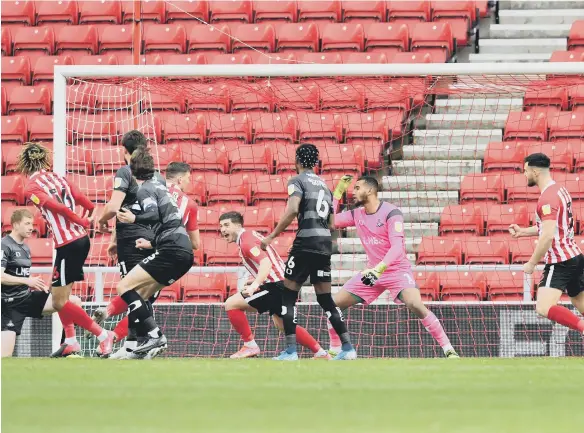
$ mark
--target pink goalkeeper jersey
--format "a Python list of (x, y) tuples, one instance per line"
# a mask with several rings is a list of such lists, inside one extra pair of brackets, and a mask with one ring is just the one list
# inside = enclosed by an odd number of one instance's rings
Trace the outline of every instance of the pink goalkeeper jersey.
[(411, 265), (408, 259), (405, 247), (403, 213), (395, 206), (386, 202), (381, 202), (380, 206), (375, 214), (367, 214), (363, 207), (334, 214), (334, 220), (335, 228), (355, 227), (366, 252), (368, 260), (368, 267), (372, 267), (383, 261), (387, 264), (390, 270), (396, 270), (411, 269)]

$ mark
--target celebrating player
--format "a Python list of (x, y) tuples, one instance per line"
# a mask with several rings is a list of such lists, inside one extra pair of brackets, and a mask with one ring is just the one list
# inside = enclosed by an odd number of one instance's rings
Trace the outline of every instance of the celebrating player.
[[(243, 347), (230, 358), (237, 359), (259, 356), (261, 350), (255, 341), (244, 311), (263, 313), (268, 310), (277, 328), (282, 332), (283, 328), (282, 320), (279, 316), (282, 308), (282, 296), (284, 273), (284, 263), (278, 254), (272, 246), (268, 246), (265, 252), (261, 250), (261, 241), (264, 237), (254, 231), (248, 231), (243, 228), (243, 216), (237, 212), (229, 212), (220, 216), (220, 228), (222, 237), (231, 243), (237, 243), (244, 266), (255, 279), (242, 292), (232, 295), (225, 303), (225, 308), (229, 319), (233, 327), (241, 336), (244, 341)], [(315, 359), (330, 359), (330, 356), (304, 328), (296, 325), (296, 335), (299, 343), (312, 351)]]
[[(30, 273), (31, 263), (31, 253), (29, 247), (23, 242), (33, 234), (33, 216), (27, 209), (20, 209), (13, 212), (11, 219), (12, 230), (8, 235), (2, 238), (1, 247), (2, 251), (1, 266), (2, 331), (2, 357), (12, 357), (17, 336), (20, 335), (23, 324), (26, 317), (41, 318), (45, 315), (49, 315), (56, 311), (52, 308), (52, 296), (43, 280), (39, 277), (31, 277)], [(76, 305), (81, 307), (81, 300), (75, 296), (70, 296), (69, 301)]]
[(574, 330), (584, 333), (584, 321), (564, 306), (557, 305), (563, 292), (567, 293), (575, 307), (584, 315), (584, 257), (574, 240), (574, 222), (572, 212), (572, 199), (566, 188), (556, 183), (550, 176), (550, 159), (544, 153), (535, 153), (525, 157), (524, 171), (529, 187), (537, 186), (541, 192), (537, 205), (536, 216), (536, 226), (522, 228), (515, 224), (509, 225), (509, 230), (513, 238), (533, 236), (539, 235), (537, 246), (530, 259), (524, 266), (524, 273), (532, 274), (540, 261), (544, 258), (545, 264), (544, 272), (538, 286), (537, 295), (536, 312), (540, 315)]
[[(18, 158), (18, 170), (29, 178), (25, 190), (25, 195), (41, 212), (44, 218), (50, 225), (56, 249), (56, 255), (53, 272), (52, 289), (52, 306), (59, 314), (66, 336), (64, 344), (52, 356), (57, 357), (66, 356), (79, 352), (80, 348), (75, 336), (74, 323), (91, 332), (99, 339), (101, 352), (107, 355), (112, 352), (114, 334), (103, 329), (90, 318), (82, 308), (69, 300), (73, 283), (84, 280), (83, 266), (90, 249), (90, 242), (86, 229), (91, 225), (88, 217), (92, 214), (94, 207), (93, 203), (64, 178), (48, 170), (51, 165), (50, 155), (46, 148), (36, 143), (27, 143)], [(75, 213), (76, 203), (86, 210), (88, 216), (80, 217)]]
[[(347, 189), (352, 176), (344, 176), (336, 187), (334, 193), (333, 208), (335, 209), (334, 222), (335, 228), (355, 227), (367, 255), (369, 268), (353, 276), (334, 297), (335, 302), (342, 311), (356, 303), (370, 304), (387, 289), (396, 303), (404, 303), (409, 310), (419, 318), (426, 329), (438, 341), (447, 358), (458, 358), (439, 320), (423, 303), (412, 273), (411, 265), (406, 255), (404, 236), (403, 214), (396, 206), (380, 201), (378, 197), (379, 186), (375, 177), (363, 176), (356, 182), (353, 193), (354, 201), (357, 208), (336, 214), (339, 201)], [(341, 343), (334, 329), (329, 329), (332, 353), (339, 351)]]
[(297, 360), (296, 341), (296, 303), (299, 291), (308, 277), (314, 286), (318, 303), (324, 311), (332, 326), (341, 338), (342, 349), (334, 359), (339, 360), (356, 359), (357, 355), (353, 347), (341, 312), (335, 304), (331, 294), (331, 267), (332, 239), (329, 227), (332, 219), (332, 195), (325, 182), (313, 172), (313, 168), (318, 164), (319, 156), (318, 148), (311, 144), (303, 144), (296, 149), (296, 169), (299, 174), (288, 182), (288, 190), (289, 198), (285, 212), (273, 232), (262, 240), (262, 247), (265, 251), (272, 241), (288, 227), (294, 218), (298, 217), (298, 230), (286, 264), (284, 286), (282, 293), (282, 316), (286, 339), (287, 347), (276, 360)]
[(117, 285), (118, 293), (127, 305), (130, 323), (141, 323), (149, 338), (134, 349), (133, 353), (138, 356), (155, 357), (167, 348), (167, 340), (155, 322), (151, 308), (144, 301), (163, 288), (175, 282), (190, 270), (194, 257), (191, 242), (182, 221), (181, 216), (173, 196), (168, 191), (166, 187), (155, 178), (154, 160), (146, 147), (139, 147), (132, 155), (130, 162), (131, 171), (139, 186), (136, 196), (141, 210), (135, 215), (131, 210), (122, 208), (117, 213), (117, 218), (121, 223), (132, 224), (137, 223), (155, 227), (155, 238), (151, 241), (139, 238), (136, 242), (136, 248), (151, 249), (155, 248), (154, 252), (131, 270)]

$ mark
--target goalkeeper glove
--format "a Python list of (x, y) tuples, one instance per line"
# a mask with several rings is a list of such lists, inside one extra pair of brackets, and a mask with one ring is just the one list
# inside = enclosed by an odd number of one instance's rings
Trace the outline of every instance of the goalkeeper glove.
[(381, 262), (371, 269), (367, 269), (362, 272), (362, 277), (361, 279), (362, 283), (368, 286), (373, 287), (380, 278), (382, 273), (386, 270), (387, 266), (385, 263)]
[(353, 177), (354, 176), (348, 175), (344, 175), (340, 180), (337, 185), (334, 191), (333, 195), (335, 199), (340, 200), (345, 192), (346, 192), (348, 188)]

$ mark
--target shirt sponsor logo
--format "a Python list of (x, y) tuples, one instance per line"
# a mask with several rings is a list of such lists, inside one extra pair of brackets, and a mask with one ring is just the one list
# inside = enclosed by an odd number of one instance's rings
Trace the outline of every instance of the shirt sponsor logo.
[(289, 185), (288, 188), (288, 194), (291, 195), (295, 192), (295, 188), (294, 185)]
[(122, 183), (122, 179), (118, 177), (117, 176), (114, 180), (114, 188), (120, 188)]
[(320, 270), (317, 271), (317, 276), (320, 277), (328, 277), (332, 274), (329, 272), (327, 272)]
[(543, 215), (550, 215), (551, 213), (551, 205), (547, 204), (549, 205), (543, 205), (542, 207), (542, 211)]
[(382, 243), (380, 240), (374, 237), (369, 237), (365, 239), (364, 244), (369, 245), (381, 245)]
[(259, 248), (256, 246), (254, 246), (250, 251), (253, 256), (258, 257), (260, 254), (261, 253)]
[(40, 204), (40, 200), (36, 195), (32, 194), (31, 196), (31, 200), (34, 204), (38, 205)]
[(400, 222), (396, 222), (394, 227), (396, 232), (401, 233), (403, 230), (403, 224)]

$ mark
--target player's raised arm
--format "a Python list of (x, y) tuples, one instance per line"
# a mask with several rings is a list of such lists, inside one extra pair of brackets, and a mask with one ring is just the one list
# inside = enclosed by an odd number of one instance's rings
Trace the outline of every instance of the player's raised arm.
[(333, 193), (333, 212), (331, 215), (331, 220), (329, 221), (331, 228), (336, 228), (338, 229), (355, 226), (353, 212), (351, 211), (338, 212), (339, 203), (349, 186), (352, 179), (351, 175), (345, 175), (339, 181)]

